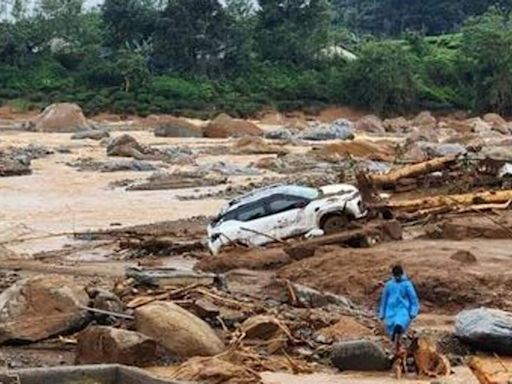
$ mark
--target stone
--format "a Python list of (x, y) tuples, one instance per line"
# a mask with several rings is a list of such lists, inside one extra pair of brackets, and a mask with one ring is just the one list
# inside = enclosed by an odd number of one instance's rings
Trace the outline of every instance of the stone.
[(150, 338), (140, 333), (126, 330), (103, 326), (91, 326), (80, 333), (77, 340), (76, 361), (79, 364), (121, 364), (135, 366), (144, 366), (155, 362), (158, 358), (158, 346), (156, 342)]
[(355, 308), (354, 304), (348, 299), (348, 298), (330, 293), (324, 293), (311, 288), (300, 284), (292, 283), (292, 287), (297, 298), (298, 304), (299, 304), (307, 308), (317, 308), (324, 307), (329, 305), (333, 305), (342, 307), (348, 310)]
[(390, 119), (386, 119), (383, 121), (383, 125), (385, 129), (387, 132), (396, 133), (403, 133), (410, 129), (411, 127), (411, 123), (407, 121), (403, 116), (395, 118)]
[(154, 132), (155, 136), (160, 137), (203, 137), (202, 128), (184, 119), (170, 116), (167, 116), (164, 121), (159, 122)]
[(81, 307), (88, 305), (89, 299), (84, 287), (69, 278), (58, 275), (44, 275), (21, 280), (3, 292), (0, 296), (0, 343), (13, 342), (36, 342), (54, 336), (68, 334), (81, 329), (87, 325), (90, 320), (89, 312)]
[(480, 151), (480, 155), (486, 158), (508, 162), (512, 162), (512, 148), (508, 147), (499, 146), (484, 146)]
[(507, 124), (506, 120), (498, 114), (496, 113), (488, 113), (483, 116), (483, 121), (484, 121), (492, 125), (493, 128), (502, 126), (506, 126)]
[(205, 137), (214, 138), (223, 138), (249, 136), (262, 136), (263, 132), (257, 125), (251, 122), (233, 118), (226, 114), (220, 114), (203, 128), (203, 133)]
[(107, 131), (99, 130), (84, 130), (86, 131), (81, 131), (73, 134), (71, 137), (72, 140), (78, 140), (89, 139), (98, 141), (109, 137), (110, 135)]
[(354, 318), (347, 316), (341, 316), (340, 320), (336, 323), (317, 332), (314, 338), (323, 340), (324, 343), (329, 343), (344, 341), (357, 340), (373, 336), (373, 333), (370, 329), (359, 323)]
[(224, 349), (224, 345), (208, 324), (191, 313), (170, 302), (163, 302), (157, 301), (138, 308), (135, 312), (135, 326), (138, 331), (154, 339), (160, 344), (177, 356), (184, 358), (196, 356), (212, 356), (221, 353)]
[(111, 139), (107, 146), (107, 156), (130, 157), (140, 160), (144, 159), (144, 152), (146, 152), (145, 148), (140, 144), (138, 143), (136, 139), (126, 133), (121, 136)]
[(318, 141), (329, 140), (352, 140), (354, 137), (353, 127), (353, 123), (348, 120), (344, 119), (339, 119), (330, 125), (326, 125), (320, 124), (316, 126), (311, 127), (303, 131), (298, 137), (304, 140)]
[(249, 155), (254, 154), (271, 154), (284, 155), (290, 152), (283, 147), (278, 145), (273, 145), (266, 142), (263, 138), (259, 137), (249, 136), (245, 136), (237, 140), (233, 145), (231, 152), (237, 154), (245, 154)]
[(365, 132), (378, 134), (382, 134), (386, 132), (386, 130), (381, 119), (374, 115), (367, 115), (357, 121), (355, 125), (355, 130)]
[(241, 327), (241, 331), (245, 334), (247, 339), (253, 339), (268, 340), (272, 338), (279, 332), (283, 330), (284, 326), (275, 318), (271, 316), (259, 315), (261, 316), (255, 316), (248, 319), (243, 323)]
[(450, 258), (452, 260), (457, 261), (464, 264), (473, 264), (477, 262), (477, 260), (476, 256), (471, 253), (471, 252), (463, 250), (454, 253)]
[(37, 132), (56, 133), (71, 133), (86, 130), (90, 130), (91, 126), (86, 119), (81, 109), (77, 104), (69, 103), (58, 103), (56, 104), (52, 104), (45, 108), (30, 124), (31, 128)]
[(386, 371), (390, 369), (391, 365), (391, 360), (387, 358), (386, 354), (380, 346), (375, 343), (370, 341), (363, 340), (361, 341), (357, 341), (341, 342), (334, 345), (331, 354), (331, 361), (334, 367), (335, 367), (342, 371)]
[(468, 153), (465, 147), (459, 144), (444, 143), (440, 144), (434, 143), (424, 143), (426, 142), (418, 144), (420, 148), (424, 151), (431, 157), (441, 157), (455, 155), (462, 155)]
[[(117, 295), (107, 290), (99, 288), (89, 289), (88, 292), (89, 295), (92, 300), (92, 307), (96, 309), (122, 314), (124, 311), (123, 304)], [(107, 325), (115, 324), (117, 320), (115, 317), (106, 314), (94, 313), (93, 316), (97, 323)]]
[(6, 177), (19, 176), (30, 175), (32, 172), (30, 165), (30, 161), (24, 161), (20, 159), (14, 158), (10, 156), (0, 154), (0, 177)]
[(422, 129), (435, 129), (437, 126), (437, 119), (428, 111), (424, 111), (420, 113), (412, 120), (412, 125)]
[(484, 308), (463, 311), (457, 315), (455, 323), (455, 333), (458, 338), (479, 350), (487, 351), (496, 353), (500, 355), (512, 355), (512, 312), (508, 312), (496, 309)]
[(283, 127), (276, 129), (265, 133), (265, 138), (273, 140), (289, 140), (293, 139), (294, 135), (291, 130)]

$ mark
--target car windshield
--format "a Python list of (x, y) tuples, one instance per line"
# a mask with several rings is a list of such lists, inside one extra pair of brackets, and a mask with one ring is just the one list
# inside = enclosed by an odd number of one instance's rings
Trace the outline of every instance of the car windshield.
[(320, 196), (320, 191), (314, 188), (292, 185), (289, 186), (283, 186), (278, 188), (273, 191), (273, 194), (263, 195), (260, 198), (246, 204), (239, 205), (221, 213), (212, 221), (211, 225), (214, 226), (220, 222), (234, 219), (242, 221), (248, 221), (257, 217), (265, 216), (265, 210), (261, 204), (260, 201), (273, 195), (285, 195), (310, 201), (316, 199)]

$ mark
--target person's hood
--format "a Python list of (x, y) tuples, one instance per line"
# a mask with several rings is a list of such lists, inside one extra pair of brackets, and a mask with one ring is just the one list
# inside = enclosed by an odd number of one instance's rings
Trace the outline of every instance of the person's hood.
[(394, 277), (391, 278), (391, 282), (392, 281), (399, 283), (409, 281), (409, 279), (407, 275), (407, 274), (404, 273), (400, 279), (401, 280), (398, 280)]

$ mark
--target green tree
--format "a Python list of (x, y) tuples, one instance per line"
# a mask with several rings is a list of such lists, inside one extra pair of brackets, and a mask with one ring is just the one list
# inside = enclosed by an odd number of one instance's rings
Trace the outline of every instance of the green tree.
[(345, 83), (346, 87), (346, 94), (350, 97), (347, 101), (355, 105), (386, 113), (402, 111), (415, 105), (417, 95), (418, 85), (415, 76), (414, 57), (403, 47), (395, 43), (378, 43), (372, 42), (365, 45), (362, 49), (357, 60), (348, 64)]
[(249, 69), (252, 65), (255, 58), (254, 36), (256, 21), (256, 16), (254, 6), (252, 0), (226, 0), (226, 7), (227, 30), (225, 55), (224, 60), (226, 69), (236, 72), (242, 72)]
[(219, 71), (222, 67), (222, 58), (225, 52), (227, 29), (227, 17), (224, 9), (217, 0), (170, 0), (168, 5), (163, 11), (157, 22), (154, 37), (156, 56), (159, 63), (163, 64), (169, 69), (174, 69), (204, 75)]
[(108, 42), (114, 47), (122, 47), (126, 43), (140, 42), (148, 40), (153, 34), (156, 20), (158, 16), (158, 11), (159, 3), (152, 0), (105, 0), (102, 7), (102, 13), (103, 19), (108, 31)]
[(323, 48), (329, 44), (329, 34), (331, 22), (331, 9), (328, 0), (259, 0), (260, 8), (258, 12), (257, 37), (259, 51), (263, 59), (272, 61), (304, 66), (314, 61)]
[(481, 110), (486, 109), (493, 110), (503, 113), (512, 113), (512, 21), (509, 14), (493, 9), (482, 16), (470, 19), (463, 30), (461, 54), (461, 71), (465, 82), (471, 92), (474, 107)]
[(150, 73), (148, 69), (146, 57), (141, 53), (129, 48), (119, 50), (115, 64), (116, 68), (122, 76), (124, 81), (123, 88), (125, 92), (128, 92), (134, 88), (138, 88), (144, 86), (148, 83), (150, 77)]

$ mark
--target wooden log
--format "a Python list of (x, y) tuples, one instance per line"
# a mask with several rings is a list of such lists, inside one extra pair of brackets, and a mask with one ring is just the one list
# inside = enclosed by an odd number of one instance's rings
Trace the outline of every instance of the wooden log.
[(392, 171), (386, 174), (378, 174), (370, 175), (370, 180), (377, 186), (391, 186), (397, 183), (398, 180), (405, 178), (416, 178), (416, 177), (445, 169), (456, 161), (457, 157), (455, 156), (447, 156), (416, 164), (406, 166)]
[(512, 199), (512, 190), (506, 190), (502, 191), (494, 191), (477, 193), (473, 193), (453, 195), (442, 195), (417, 199), (388, 202), (385, 206), (390, 209), (407, 211), (432, 209), (438, 207), (448, 206), (452, 207), (488, 204), (502, 204), (506, 203)]

